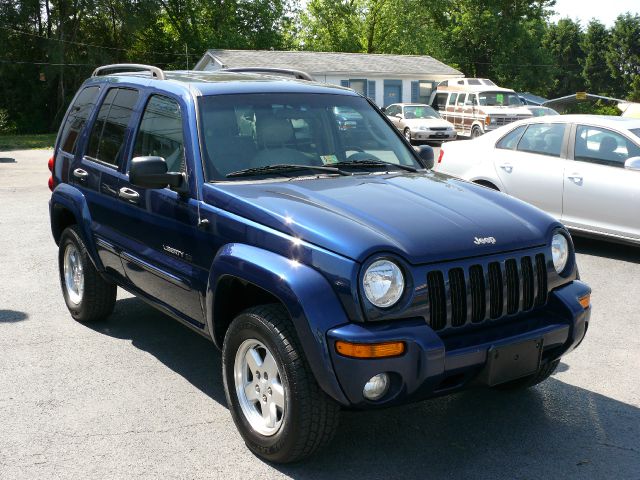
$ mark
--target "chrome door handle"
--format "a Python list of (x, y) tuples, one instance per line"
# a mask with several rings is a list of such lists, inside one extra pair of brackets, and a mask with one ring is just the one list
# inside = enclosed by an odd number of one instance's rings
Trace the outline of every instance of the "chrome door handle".
[(134, 203), (137, 203), (140, 197), (140, 194), (136, 191), (127, 187), (121, 187), (118, 193), (119, 197), (127, 200)]
[(577, 184), (579, 184), (583, 182), (583, 177), (578, 175), (570, 175), (566, 177), (571, 180), (573, 182)]
[(73, 171), (73, 175), (77, 178), (81, 180), (83, 180), (87, 178), (89, 174), (88, 173), (88, 172), (80, 168), (77, 168)]
[(500, 169), (501, 168), (507, 172), (507, 173), (511, 173), (513, 169), (513, 166), (510, 164), (504, 164), (500, 165)]

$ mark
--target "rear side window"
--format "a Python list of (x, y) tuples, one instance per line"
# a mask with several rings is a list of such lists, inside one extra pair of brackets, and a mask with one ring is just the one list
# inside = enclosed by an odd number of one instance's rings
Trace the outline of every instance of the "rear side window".
[(99, 87), (94, 86), (85, 88), (80, 92), (72, 106), (62, 130), (60, 138), (60, 149), (65, 152), (73, 154), (76, 152), (77, 144), (79, 137), (86, 122), (96, 102), (99, 92)]
[(465, 94), (459, 94), (457, 101), (457, 105), (460, 106), (464, 105), (466, 96)]
[(120, 165), (122, 158), (124, 146), (125, 134), (138, 98), (138, 91), (129, 89), (116, 88), (109, 90), (101, 107), (89, 138), (89, 145), (86, 155), (91, 158), (115, 166)]
[(183, 172), (185, 163), (183, 133), (182, 118), (179, 104), (175, 100), (159, 95), (155, 95), (150, 98), (145, 109), (137, 136), (134, 148), (134, 156), (156, 156), (163, 157), (167, 163), (168, 171), (173, 172)]
[(458, 95), (457, 93), (452, 93), (449, 98), (449, 100), (448, 105), (455, 105)]
[(517, 150), (532, 153), (540, 154), (548, 156), (561, 157), (562, 145), (565, 129), (565, 124), (531, 124), (528, 128), (518, 143)]
[(496, 148), (503, 149), (508, 149), (513, 150), (516, 146), (525, 129), (526, 129), (526, 124), (513, 130), (506, 135), (496, 144)]

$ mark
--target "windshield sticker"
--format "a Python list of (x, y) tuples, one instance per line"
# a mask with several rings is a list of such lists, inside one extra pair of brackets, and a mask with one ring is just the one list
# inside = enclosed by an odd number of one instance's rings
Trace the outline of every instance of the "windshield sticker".
[(322, 155), (320, 157), (324, 165), (329, 165), (338, 163), (338, 158), (334, 155)]

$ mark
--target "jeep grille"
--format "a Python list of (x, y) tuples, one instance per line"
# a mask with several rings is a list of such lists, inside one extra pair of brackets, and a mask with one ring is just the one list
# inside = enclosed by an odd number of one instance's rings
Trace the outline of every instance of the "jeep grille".
[(434, 270), (427, 273), (427, 282), (429, 309), (429, 324), (435, 331), (450, 327), (459, 327), (470, 323), (479, 323), (490, 319), (493, 320), (527, 311), (545, 304), (547, 300), (547, 272), (545, 256), (541, 253), (534, 256), (525, 256), (486, 263), (472, 265), (467, 269), (456, 267), (446, 270)]

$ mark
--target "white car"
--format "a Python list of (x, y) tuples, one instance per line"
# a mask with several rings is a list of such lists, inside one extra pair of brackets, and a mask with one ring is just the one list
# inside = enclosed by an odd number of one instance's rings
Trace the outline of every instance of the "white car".
[(571, 229), (579, 233), (601, 235), (614, 239), (640, 244), (640, 120), (609, 116), (577, 115), (542, 117), (515, 122), (471, 141), (457, 141), (443, 145), (435, 167), (437, 171), (455, 176), (499, 190), (530, 203), (550, 213)]
[(419, 104), (415, 103), (409, 104), (400, 103), (387, 106), (385, 112), (389, 119), (404, 135), (407, 140), (411, 142), (413, 140), (433, 142), (442, 142), (448, 140), (454, 140), (457, 135), (453, 124), (444, 119), (431, 107), (425, 104)]

